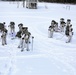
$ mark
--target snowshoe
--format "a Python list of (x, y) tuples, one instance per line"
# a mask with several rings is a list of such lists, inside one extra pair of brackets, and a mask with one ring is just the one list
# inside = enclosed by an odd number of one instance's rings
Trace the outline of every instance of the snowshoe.
[(3, 44), (2, 44), (3, 46), (5, 45)]
[(26, 49), (26, 51), (29, 51), (29, 49)]
[(67, 43), (71, 42), (69, 41), (65, 42)]
[(25, 51), (23, 50), (22, 48), (21, 52)]
[(4, 44), (7, 45), (7, 43)]
[(19, 45), (18, 48), (21, 48)]

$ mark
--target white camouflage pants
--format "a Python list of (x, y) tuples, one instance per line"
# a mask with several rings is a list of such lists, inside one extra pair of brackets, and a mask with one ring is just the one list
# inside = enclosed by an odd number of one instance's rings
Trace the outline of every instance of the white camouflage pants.
[(53, 37), (53, 31), (48, 31), (48, 37), (51, 38)]
[(6, 37), (2, 37), (2, 45), (5, 45), (6, 43)]
[(26, 41), (22, 40), (22, 38), (18, 39), (20, 40), (18, 48), (21, 48), (23, 51), (25, 47), (25, 42)]
[(24, 50), (25, 47), (28, 52), (29, 48), (29, 42), (28, 40), (26, 44), (25, 40), (20, 39), (20, 42), (18, 48), (21, 48), (21, 50)]
[(63, 32), (64, 32), (64, 27), (60, 26), (60, 31)]
[(67, 38), (66, 43), (67, 43), (71, 42), (72, 38), (72, 36), (67, 36)]

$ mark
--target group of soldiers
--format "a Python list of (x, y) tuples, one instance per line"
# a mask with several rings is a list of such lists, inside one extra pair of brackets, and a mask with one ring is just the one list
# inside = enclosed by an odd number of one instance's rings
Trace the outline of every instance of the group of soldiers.
[[(31, 43), (30, 40), (31, 34), (28, 30), (28, 27), (23, 27), (23, 24), (22, 23), (18, 24), (19, 31), (16, 33), (15, 32), (15, 22), (10, 22), (10, 24), (8, 26), (10, 30), (10, 34), (12, 38), (13, 39), (17, 37), (17, 39), (18, 37), (20, 41), (19, 44), (18, 48), (20, 48), (22, 52), (23, 50), (24, 52), (25, 47), (28, 52), (29, 50), (29, 44)], [(60, 32), (58, 33), (62, 32), (65, 33), (65, 34), (67, 38), (66, 43), (67, 43), (71, 42), (73, 34), (73, 30), (71, 22), (70, 18), (69, 20), (68, 18), (66, 23), (63, 17), (62, 19), (61, 17), (60, 22), (60, 26), (58, 26), (58, 22), (57, 22), (54, 20), (51, 21), (51, 24), (48, 29), (49, 35), (48, 33), (49, 37), (49, 38), (53, 38), (54, 31), (55, 32)], [(2, 23), (0, 23), (0, 27), (1, 37), (3, 47), (5, 45), (7, 45), (7, 40), (6, 39), (8, 31), (6, 28), (5, 24), (7, 23), (4, 22)], [(34, 38), (32, 35), (32, 40)], [(32, 48), (33, 48), (33, 47), (32, 46)]]
[(60, 21), (60, 26), (58, 26), (58, 22), (57, 22), (54, 20), (51, 21), (51, 25), (49, 26), (48, 31), (49, 35), (48, 33), (49, 38), (53, 38), (53, 37), (54, 32), (58, 32), (61, 33), (59, 32), (65, 33), (65, 34), (67, 38), (66, 43), (67, 43), (71, 42), (73, 34), (73, 30), (71, 22), (71, 19), (67, 19), (67, 22), (65, 22), (64, 18), (61, 18)]
[[(10, 24), (8, 26), (10, 30), (10, 34), (12, 38), (12, 40), (17, 37), (18, 39), (19, 37), (20, 42), (18, 48), (20, 48), (22, 52), (23, 50), (24, 52), (25, 47), (28, 52), (29, 50), (29, 44), (31, 43), (30, 40), (31, 34), (28, 30), (28, 27), (23, 27), (23, 24), (22, 23), (18, 24), (19, 31), (16, 33), (15, 32), (15, 22), (10, 22)], [(5, 22), (1, 23), (0, 24), (0, 29), (1, 33), (2, 45), (4, 45), (2, 46), (7, 45), (7, 40), (6, 39), (8, 31), (5, 26)], [(33, 36), (32, 39), (34, 38)]]

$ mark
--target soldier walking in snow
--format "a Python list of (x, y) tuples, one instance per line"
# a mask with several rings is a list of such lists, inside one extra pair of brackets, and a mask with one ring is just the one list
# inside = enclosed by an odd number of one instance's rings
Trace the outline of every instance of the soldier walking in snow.
[(25, 46), (27, 51), (29, 51), (29, 50), (30, 38), (31, 33), (27, 31), (25, 34)]
[(24, 50), (25, 47), (28, 52), (29, 50), (30, 38), (31, 33), (29, 31), (28, 33), (28, 29), (23, 35), (22, 39), (23, 43), (22, 41), (22, 46), (21, 51), (25, 51)]
[(66, 43), (70, 42), (72, 38), (73, 34), (73, 30), (72, 26), (71, 21), (70, 19), (67, 19), (67, 24), (65, 32), (66, 37), (67, 35), (67, 39)]
[(2, 45), (7, 45), (6, 38), (7, 34), (7, 30), (5, 29), (3, 29), (1, 37), (2, 41)]
[(66, 23), (65, 22), (61, 22), (60, 31), (63, 32), (64, 32), (65, 28), (66, 24), (65, 26)]
[(52, 38), (53, 38), (54, 28), (53, 26), (50, 26), (48, 30), (49, 32), (49, 37)]
[(51, 22), (51, 25), (48, 30), (49, 39), (50, 38), (52, 38), (53, 37), (54, 27)]
[(14, 22), (10, 22), (10, 25), (8, 26), (10, 29), (10, 34), (12, 41), (15, 37), (15, 23)]
[[(27, 27), (23, 27), (21, 33), (20, 31), (20, 35), (18, 32), (16, 36), (20, 38), (20, 42), (18, 48), (21, 48), (21, 52), (22, 50), (23, 52), (25, 47), (28, 52), (29, 48), (30, 38), (31, 33), (29, 31), (28, 33), (28, 28)], [(18, 36), (18, 34), (19, 34), (19, 35)]]
[(15, 32), (15, 23), (14, 22), (10, 22), (10, 25), (8, 26), (10, 29), (10, 34), (14, 34)]
[(21, 48), (22, 47), (22, 43), (24, 39), (23, 39), (25, 35), (26, 29), (23, 27), (21, 31), (19, 30), (16, 35), (16, 38), (17, 36), (20, 40), (20, 42), (18, 48)]
[(21, 52), (24, 51), (25, 47), (27, 51), (29, 51), (29, 47), (30, 39), (30, 34), (31, 36), (30, 32), (26, 32), (26, 33), (22, 35), (21, 40), (21, 45), (20, 43), (21, 47)]
[(64, 24), (66, 24), (63, 17), (62, 19), (61, 17), (60, 22), (60, 32), (64, 32), (64, 29), (66, 25)]
[(53, 37), (54, 28), (55, 22), (56, 21), (52, 20), (51, 25), (50, 27), (49, 25), (48, 33), (48, 37), (51, 38)]
[(73, 34), (73, 30), (72, 26), (71, 21), (70, 19), (67, 19), (67, 24), (65, 33), (67, 37), (67, 39), (66, 43), (67, 43), (71, 42)]
[(69, 24), (66, 28), (66, 33), (67, 39), (66, 43), (67, 43), (71, 42), (73, 34), (73, 29), (71, 24), (69, 27)]

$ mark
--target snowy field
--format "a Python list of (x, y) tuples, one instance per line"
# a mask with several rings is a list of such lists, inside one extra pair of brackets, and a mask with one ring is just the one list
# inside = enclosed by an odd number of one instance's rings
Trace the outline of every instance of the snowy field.
[[(29, 28), (29, 30), (34, 38), (33, 47), (33, 51), (32, 48), (32, 44), (30, 44), (30, 51), (27, 51), (21, 52), (21, 50), (17, 48), (19, 43), (19, 39), (17, 38), (13, 40), (12, 41), (8, 31), (7, 40), (7, 44), (6, 46), (2, 46), (1, 43), (1, 37), (0, 40), (0, 75), (76, 75), (76, 5), (63, 4), (47, 3), (38, 3), (38, 9), (27, 9), (22, 7), (22, 2), (19, 3), (19, 8), (17, 8), (17, 2), (1, 2), (0, 0), (0, 22), (6, 22), (6, 26), (9, 31), (9, 29), (8, 26), (11, 20), (15, 22), (16, 30), (17, 33), (18, 29), (18, 25), (19, 23), (23, 23), (24, 25), (25, 26)], [(72, 43), (65, 43), (66, 41), (66, 36), (62, 36), (65, 34), (63, 33), (54, 33), (54, 38), (48, 38), (48, 27), (50, 26), (51, 22), (51, 20), (56, 20), (59, 24), (60, 18), (64, 17), (66, 22), (68, 18), (72, 20), (71, 24), (72, 23), (74, 30), (73, 29), (74, 33), (73, 38), (71, 42)], [(70, 10), (69, 8), (70, 6)], [(0, 34), (1, 36), (1, 32)]]

